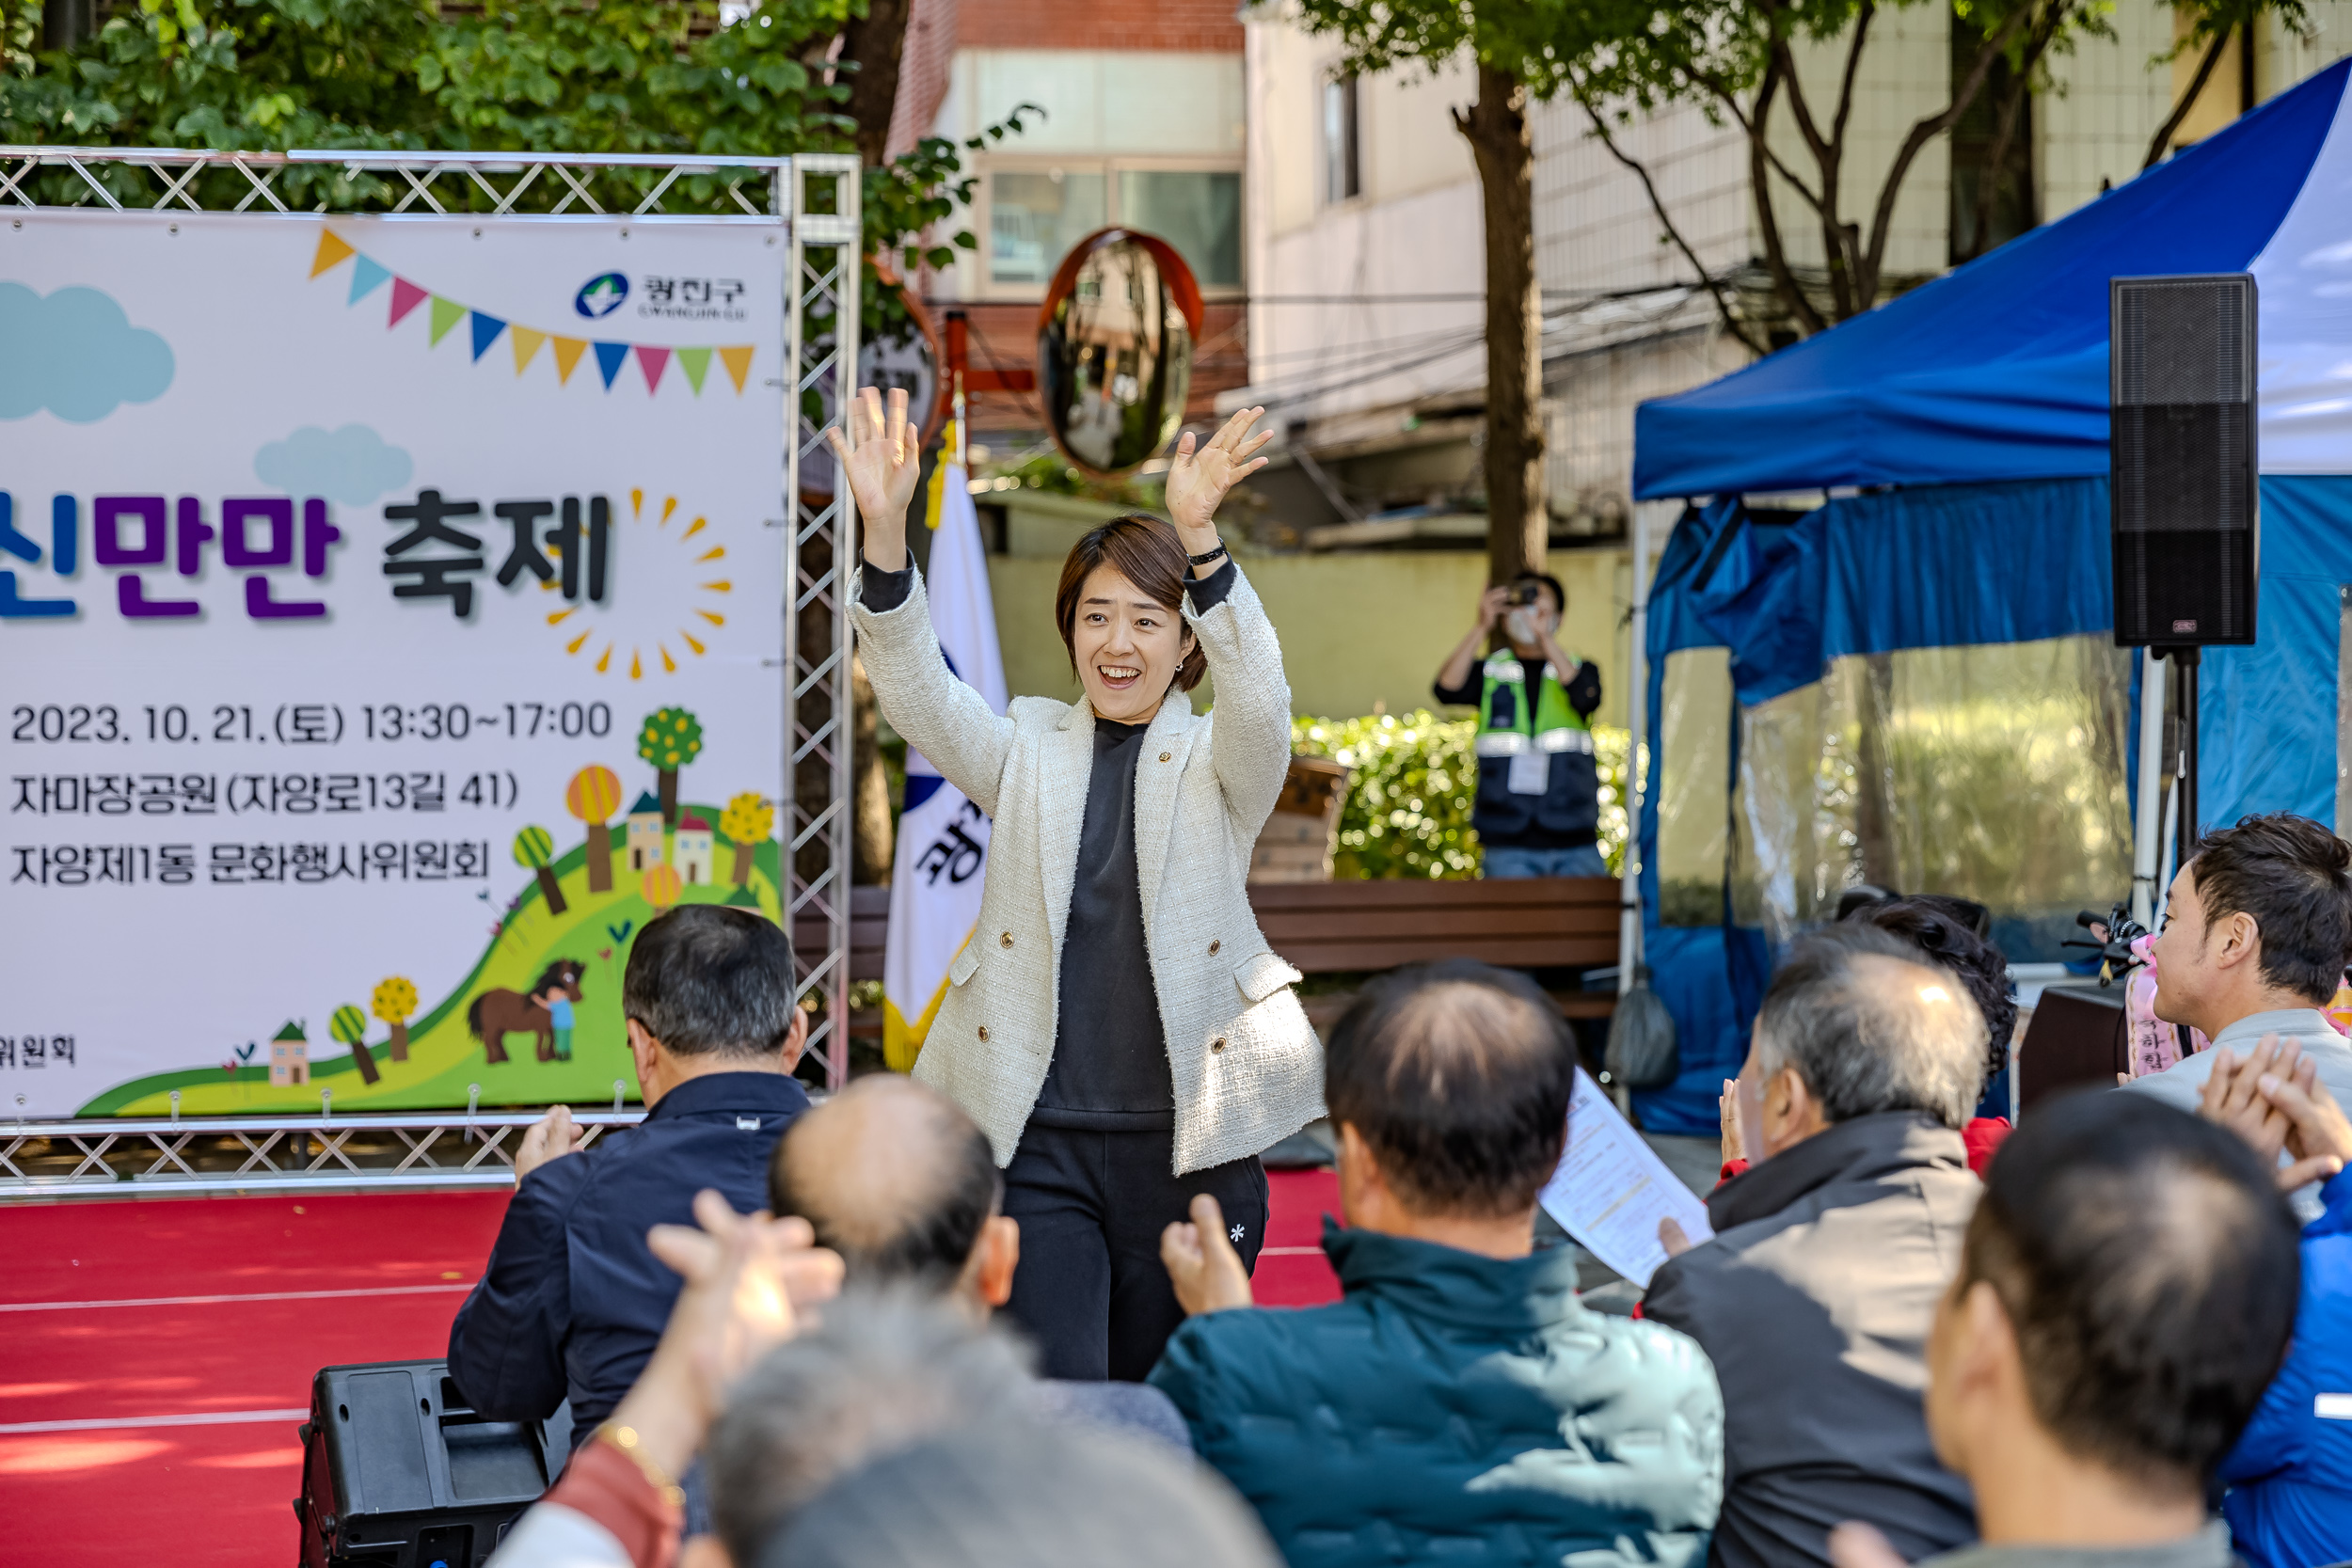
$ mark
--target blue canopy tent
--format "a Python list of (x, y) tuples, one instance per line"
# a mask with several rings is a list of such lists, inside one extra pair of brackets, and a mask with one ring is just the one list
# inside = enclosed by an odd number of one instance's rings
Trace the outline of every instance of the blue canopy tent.
[[(1994, 905), (2011, 956), (2053, 957), (2052, 908), (2007, 908), (2003, 887), (1947, 884), (2000, 879), (1997, 842), (2011, 827), (1968, 800), (1963, 774), (2010, 746), (2025, 816), (2066, 795), (2072, 829), (2044, 810), (2050, 840), (2092, 840), (2074, 880), (2043, 879), (2097, 906), (2127, 892), (2137, 670), (2113, 647), (2108, 524), (2108, 280), (2115, 276), (2252, 271), (2260, 288), (2261, 634), (2254, 647), (2208, 650), (2201, 670), (2201, 813), (2209, 824), (2272, 808), (2336, 820), (2339, 661), (2352, 567), (2352, 126), (2345, 60), (2089, 206), (1871, 312), (1693, 391), (1643, 404), (1636, 415), (1635, 497), (1691, 500), (1660, 562), (1644, 632), (1649, 762), (1639, 826), (1644, 955), (1678, 1025), (1683, 1069), (1676, 1085), (1638, 1097), (1645, 1125), (1662, 1132), (1711, 1132), (1720, 1079), (1738, 1070), (1773, 938), (1815, 917), (1868, 856), (1931, 866), (1905, 890), (1961, 892)], [(1675, 656), (1713, 648), (1728, 709), (1682, 727), (1692, 737), (1728, 720), (1728, 746), (1682, 745), (1686, 769), (1724, 771), (1698, 815), (1724, 804), (1714, 911), (1702, 872), (1718, 844), (1685, 828), (1689, 779), (1677, 779), (1677, 712), (1698, 664)], [(1804, 514), (1773, 513), (1741, 499), (1828, 491), (1829, 501)], [(1976, 859), (1935, 861), (1938, 833), (1975, 842)], [(2125, 885), (2104, 887), (2121, 824)], [(2015, 727), (2029, 709), (2057, 738)], [(1661, 808), (1672, 819), (1661, 879)]]

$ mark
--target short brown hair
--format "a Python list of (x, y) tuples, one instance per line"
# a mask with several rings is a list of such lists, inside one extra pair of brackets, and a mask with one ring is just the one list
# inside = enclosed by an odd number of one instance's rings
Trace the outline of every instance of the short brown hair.
[(2255, 920), (2261, 938), (2261, 972), (2265, 981), (2323, 1006), (2335, 995), (2352, 954), (2352, 847), (2313, 820), (2284, 812), (2243, 817), (2235, 827), (2209, 832), (2199, 840), (2188, 866), (2209, 927), (2223, 915), (2244, 911)]
[[(1182, 618), (1184, 584), (1191, 564), (1173, 526), (1149, 514), (1132, 513), (1118, 516), (1089, 531), (1074, 545), (1066, 561), (1056, 594), (1056, 618), (1075, 675), (1074, 628), (1080, 595), (1088, 578), (1097, 567), (1107, 565), (1123, 576), (1151, 600)], [(1206, 660), (1196, 637), (1181, 661), (1171, 689), (1190, 692), (1206, 673)], [(1188, 626), (1182, 636), (1192, 637)]]

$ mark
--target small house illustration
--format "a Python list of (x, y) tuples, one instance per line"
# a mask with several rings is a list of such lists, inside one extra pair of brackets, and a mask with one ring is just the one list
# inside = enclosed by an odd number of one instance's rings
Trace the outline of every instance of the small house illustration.
[(685, 884), (700, 884), (709, 881), (714, 850), (714, 835), (707, 821), (697, 816), (688, 815), (681, 818), (675, 835), (674, 851), (675, 865)]
[(271, 1040), (270, 1083), (273, 1086), (306, 1085), (310, 1081), (307, 1038), (301, 1026), (290, 1020)]
[(665, 825), (660, 802), (652, 792), (643, 792), (631, 808), (626, 821), (626, 845), (629, 869), (640, 872), (664, 863), (664, 840)]

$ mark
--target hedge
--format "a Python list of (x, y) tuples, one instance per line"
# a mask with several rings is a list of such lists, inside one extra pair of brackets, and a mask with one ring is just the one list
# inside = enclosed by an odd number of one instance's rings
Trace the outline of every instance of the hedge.
[[(1340, 719), (1300, 717), (1294, 720), (1294, 752), (1331, 758), (1353, 768), (1335, 847), (1334, 878), (1346, 879), (1418, 877), (1461, 879), (1478, 876), (1483, 853), (1471, 822), (1476, 783), (1475, 720), (1442, 720), (1424, 708), (1407, 714)], [(1621, 868), (1626, 829), (1624, 784), (1629, 735), (1622, 729), (1596, 725), (1594, 732), (1599, 772), (1599, 843), (1613, 874)]]

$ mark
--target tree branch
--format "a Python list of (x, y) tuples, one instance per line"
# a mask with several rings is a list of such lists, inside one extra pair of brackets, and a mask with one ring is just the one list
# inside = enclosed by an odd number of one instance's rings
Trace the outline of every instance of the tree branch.
[[(1947, 131), (1961, 117), (1981, 90), (1994, 58), (2005, 52), (2010, 39), (2035, 7), (2020, 5), (1985, 41), (1946, 109), (1915, 123), (1886, 173), (1874, 211), (1868, 248), (1866, 255), (1858, 291), (1860, 308), (1867, 310), (1875, 303), (1884, 251), (1890, 237), (1895, 204), (1910, 165), (1933, 137)], [(2044, 0), (2050, 8), (2064, 11), (2073, 0)]]
[(2038, 61), (2055, 40), (2062, 12), (2052, 7), (2035, 25), (2013, 82), (2002, 103), (1987, 160), (1989, 177), (1980, 183), (1976, 198), (1969, 246), (1962, 261), (1972, 261), (1985, 252), (1999, 188), (2002, 170)]
[(1843, 321), (1854, 313), (1852, 279), (1843, 225), (1836, 211), (1841, 176), (1842, 148), (1821, 136), (1813, 120), (1799, 80), (1792, 54), (1784, 40), (1773, 45), (1773, 57), (1782, 69), (1791, 108), (1801, 134), (1816, 160), (1822, 199), (1816, 205), (1834, 318)]
[(1725, 328), (1759, 358), (1771, 353), (1769, 343), (1751, 336), (1746, 323), (1737, 316), (1719, 280), (1712, 276), (1677, 226), (1645, 166), (1618, 147), (1600, 114), (1590, 101), (1581, 84), (1571, 79), (1571, 93), (1588, 116), (1594, 134), (1614, 159), (1638, 177), (1667, 236), (1691, 265), (1701, 283), (1712, 298)]
[(1804, 292), (1788, 262), (1772, 202), (1763, 141), (1768, 130), (1771, 107), (1779, 86), (1782, 69), (1777, 59), (1769, 65), (1757, 93), (1756, 110), (1749, 128), (1752, 193), (1756, 201), (1759, 231), (1765, 249), (1767, 265), (1779, 296), (1808, 333), (1822, 331), (1828, 325)]
[(2188, 87), (2151, 140), (2142, 166), (2143, 172), (2160, 161), (2172, 136), (2190, 113), (2206, 87), (2232, 35), (2232, 29), (2224, 28), (2217, 33), (2207, 49)]

